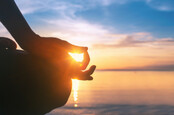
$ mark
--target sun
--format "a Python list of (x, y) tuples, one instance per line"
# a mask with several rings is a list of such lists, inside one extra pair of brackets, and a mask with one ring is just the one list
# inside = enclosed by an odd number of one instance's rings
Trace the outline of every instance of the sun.
[(69, 53), (75, 61), (80, 62), (82, 62), (84, 58), (83, 57), (83, 52), (82, 54), (74, 53)]

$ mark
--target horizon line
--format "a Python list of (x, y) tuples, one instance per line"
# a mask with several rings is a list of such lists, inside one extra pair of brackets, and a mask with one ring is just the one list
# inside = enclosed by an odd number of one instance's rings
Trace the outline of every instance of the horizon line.
[(96, 69), (96, 71), (174, 71), (173, 69)]

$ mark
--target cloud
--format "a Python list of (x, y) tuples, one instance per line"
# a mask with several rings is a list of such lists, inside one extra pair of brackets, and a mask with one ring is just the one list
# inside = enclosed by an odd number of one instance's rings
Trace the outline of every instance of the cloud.
[(78, 44), (80, 43), (80, 45), (86, 44), (91, 45), (93, 43), (99, 43), (104, 41), (108, 41), (108, 39), (106, 35), (110, 33), (111, 28), (105, 27), (101, 25), (97, 24), (90, 23), (84, 20), (80, 19), (76, 18), (78, 19), (69, 19), (49, 20), (44, 20), (50, 27), (52, 31), (51, 30), (50, 35), (56, 37), (65, 39), (73, 43)]
[[(40, 32), (40, 35), (44, 35), (43, 31), (46, 31), (47, 36), (50, 36), (63, 38), (70, 41), (70, 42), (82, 45), (84, 44), (91, 45), (92, 41), (94, 43), (99, 43), (108, 40), (106, 35), (111, 33), (110, 32), (113, 28), (94, 23), (91, 23), (86, 20), (79, 17), (77, 17), (75, 13), (80, 10), (85, 10), (97, 6), (95, 5), (99, 5), (106, 6), (111, 4), (116, 0), (86, 0), (82, 1), (76, 0), (70, 2), (69, 0), (15, 0), (15, 1), (24, 15), (34, 14), (39, 15), (36, 13), (42, 13), (42, 12), (47, 15), (50, 13), (54, 13), (54, 19), (53, 16), (49, 16), (51, 17), (45, 16), (43, 19), (43, 15), (37, 17), (36, 16), (34, 20), (39, 20), (39, 23), (42, 23), (42, 25), (38, 27), (37, 27), (36, 31)], [(0, 26), (0, 35), (2, 36), (6, 36), (11, 37), (7, 30), (1, 25)], [(32, 19), (27, 18), (31, 21), (34, 19)], [(79, 42), (74, 42), (74, 41), (78, 41)], [(45, 27), (47, 28), (43, 28), (43, 26)]]
[(115, 34), (117, 35), (112, 35), (118, 38), (119, 37), (120, 37), (119, 40), (116, 41), (109, 44), (94, 44), (93, 47), (98, 48), (118, 48), (135, 47), (143, 47), (160, 48), (170, 46), (174, 46), (174, 39), (172, 38), (166, 38), (156, 39), (149, 33), (133, 33), (135, 34), (126, 35), (122, 35), (122, 36)]
[[(30, 0), (15, 0), (18, 5), (23, 13), (23, 14), (27, 15), (28, 14), (35, 14), (43, 12), (45, 16), (43, 19), (43, 15), (39, 16), (40, 17), (35, 17), (35, 20), (40, 20), (40, 22), (47, 28), (39, 27), (40, 29), (41, 34), (40, 35), (44, 34), (41, 32), (42, 30), (47, 31), (49, 37), (50, 36), (51, 36), (63, 38), (70, 41), (70, 42), (75, 43), (74, 40), (78, 41), (81, 45), (86, 41), (89, 47), (90, 42), (99, 42), (105, 39), (107, 39), (104, 35), (111, 33), (108, 31), (111, 31), (111, 27), (106, 27), (99, 24), (91, 23), (88, 21), (77, 16), (76, 13), (77, 11), (86, 10), (95, 7), (99, 5), (102, 6), (106, 6), (111, 4), (116, 1), (114, 0), (86, 0), (82, 1), (76, 0), (72, 1), (66, 0), (36, 0), (38, 1)], [(48, 16), (46, 16), (50, 14), (55, 16)]]
[(2, 24), (0, 22), (0, 34), (2, 34), (6, 32), (6, 31)]
[[(66, 0), (35, 0), (15, 0), (18, 6), (21, 10), (23, 14), (30, 14), (38, 12), (49, 11), (53, 11), (59, 13), (64, 12), (62, 13), (67, 13), (69, 12), (73, 14), (75, 12), (81, 10), (85, 10), (89, 9), (93, 7), (100, 6), (107, 6), (115, 2), (115, 0), (85, 0), (81, 1), (77, 0), (72, 1)], [(120, 0), (116, 0), (117, 3), (123, 3), (118, 1)]]
[[(172, 38), (156, 39), (148, 33), (142, 32), (144, 33), (126, 34), (113, 34), (112, 32), (114, 29), (110, 27), (92, 23), (88, 22), (88, 21), (76, 16), (76, 12), (82, 10), (86, 10), (95, 7), (99, 5), (102, 6), (106, 6), (110, 5), (114, 3), (120, 4), (124, 4), (129, 2), (142, 1), (146, 1), (147, 4), (152, 7), (163, 5), (165, 4), (166, 6), (171, 4), (166, 4), (172, 2), (169, 0), (165, 0), (167, 1), (162, 0), (158, 1), (159, 0), (121, 0), (123, 1), (117, 0), (85, 0), (81, 1), (77, 0), (74, 0), (70, 2), (69, 0), (36, 0), (38, 1), (30, 0), (15, 0), (24, 14), (30, 14), (40, 12), (54, 12), (55, 16), (54, 19), (51, 15), (51, 17), (47, 17), (43, 19), (38, 19), (42, 22), (45, 23), (46, 27), (50, 29), (49, 35), (57, 37), (63, 38), (70, 41), (71, 42), (77, 41), (82, 43), (87, 42), (90, 44), (93, 42), (95, 48), (113, 48), (118, 47), (116, 48), (133, 47), (160, 47), (160, 45), (168, 45), (173, 46), (172, 42), (173, 42)], [(104, 43), (106, 44), (101, 44)]]
[(174, 1), (172, 0), (146, 0), (147, 4), (151, 7), (158, 10), (163, 11), (174, 11)]
[(38, 1), (34, 0), (15, 0), (18, 6), (23, 14), (31, 14), (45, 12), (52, 12), (56, 13), (56, 14), (61, 16), (65, 16), (65, 14), (70, 16), (75, 14), (74, 13), (78, 8), (78, 10), (82, 8), (82, 6), (77, 4), (74, 4), (70, 2), (67, 2), (62, 0), (56, 1), (58, 0), (36, 0)]
[(43, 8), (43, 4), (39, 1), (34, 0), (36, 1), (32, 0), (15, 0), (15, 1), (17, 5), (20, 9), (23, 14), (33, 13)]
[(75, 15), (76, 12), (79, 11), (87, 10), (93, 8), (100, 6), (104, 7), (107, 6), (114, 4), (124, 4), (132, 2), (144, 2), (149, 6), (157, 10), (164, 11), (174, 11), (174, 1), (172, 0), (82, 0), (84, 1), (79, 0), (75, 0), (71, 1), (67, 0), (15, 0), (17, 4), (21, 10), (23, 14), (30, 14), (40, 12), (47, 12), (45, 11), (52, 12), (60, 14), (58, 15), (64, 14), (62, 15), (67, 14), (71, 16)]
[(104, 6), (108, 6), (114, 3), (119, 4), (123, 4), (128, 2), (130, 0), (84, 0), (88, 2), (88, 5), (89, 3), (91, 7), (91, 5), (94, 6), (100, 5)]
[(30, 14), (39, 12), (50, 11), (58, 12), (59, 13), (63, 11), (64, 13), (66, 12), (67, 14), (67, 9), (69, 13), (70, 12), (72, 11), (73, 13), (77, 11), (78, 9), (78, 11), (82, 10), (86, 10), (100, 6), (104, 7), (107, 6), (114, 4), (124, 4), (129, 2), (140, 1), (138, 0), (81, 0), (75, 0), (71, 1), (67, 0), (15, 0), (18, 6), (21, 10), (23, 14)]
[(10, 35), (4, 26), (0, 23), (0, 36), (3, 37), (12, 37)]

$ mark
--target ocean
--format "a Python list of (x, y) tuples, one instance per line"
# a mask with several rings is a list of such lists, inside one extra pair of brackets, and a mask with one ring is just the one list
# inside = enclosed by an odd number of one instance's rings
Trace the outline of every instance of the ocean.
[(92, 81), (83, 81), (73, 80), (73, 86), (71, 94), (69, 99), (66, 105), (60, 108), (56, 108), (52, 111), (45, 115), (83, 115), (81, 114), (90, 115), (174, 115), (174, 72), (168, 71), (170, 72), (162, 71), (97, 71), (93, 74), (94, 80)]

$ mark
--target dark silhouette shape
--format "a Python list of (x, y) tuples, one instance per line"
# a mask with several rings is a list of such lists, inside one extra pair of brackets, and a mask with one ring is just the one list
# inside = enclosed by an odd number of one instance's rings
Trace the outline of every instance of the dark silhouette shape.
[[(61, 40), (57, 38), (51, 38), (41, 37), (33, 32), (27, 23), (17, 7), (13, 0), (0, 0), (0, 20), (17, 42), (23, 50), (16, 50), (16, 44), (11, 40), (7, 38), (0, 37), (0, 92), (1, 90), (0, 99), (0, 115), (42, 115), (48, 112), (57, 107), (63, 106), (67, 101), (69, 97), (71, 90), (71, 80), (75, 75), (77, 79), (84, 80), (92, 80), (91, 74), (95, 71), (95, 66), (91, 66), (90, 70), (83, 71), (87, 66), (89, 62), (89, 56), (86, 47), (82, 47), (76, 46), (71, 44), (66, 41)], [(75, 52), (84, 53), (84, 61), (81, 63), (74, 62), (72, 58), (67, 52)]]
[(3, 113), (0, 113), (2, 115), (39, 115), (48, 112), (54, 108), (59, 107), (65, 104), (70, 94), (71, 88), (71, 78), (67, 76), (63, 75), (65, 73), (59, 72), (59, 68), (56, 67), (52, 64), (46, 60), (40, 58), (29, 54), (23, 51), (15, 50), (10, 49), (9, 47), (4, 49), (3, 50), (1, 46), (1, 51), (4, 50), (4, 51), (0, 53), (0, 58), (1, 62), (0, 67), (0, 77), (1, 93), (0, 97), (1, 101), (1, 106), (0, 111)]

